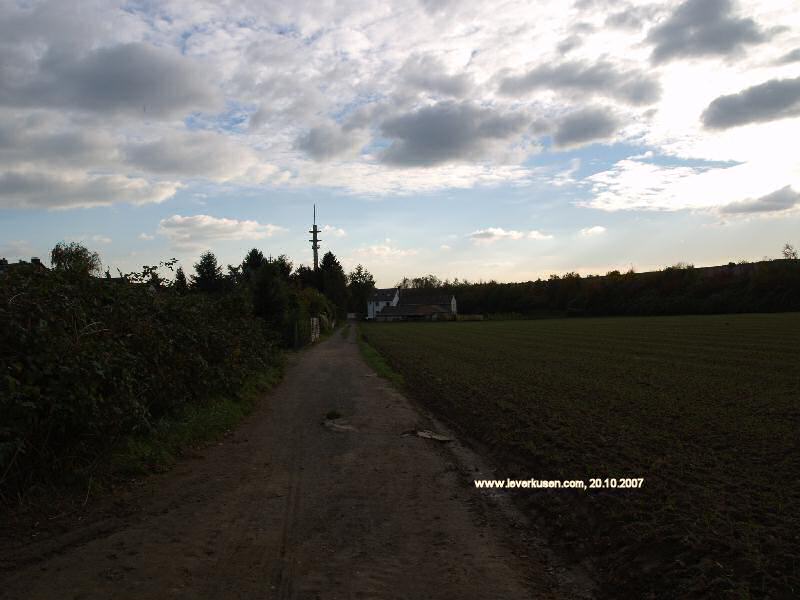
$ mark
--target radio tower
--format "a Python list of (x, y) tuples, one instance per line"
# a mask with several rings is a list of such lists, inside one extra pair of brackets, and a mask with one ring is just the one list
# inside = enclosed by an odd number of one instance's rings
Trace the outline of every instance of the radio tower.
[(319, 244), (320, 240), (317, 235), (321, 230), (317, 229), (316, 220), (315, 204), (314, 207), (314, 217), (312, 230), (308, 230), (312, 235), (312, 239), (308, 241), (312, 243), (314, 266), (315, 273), (318, 269), (318, 256)]

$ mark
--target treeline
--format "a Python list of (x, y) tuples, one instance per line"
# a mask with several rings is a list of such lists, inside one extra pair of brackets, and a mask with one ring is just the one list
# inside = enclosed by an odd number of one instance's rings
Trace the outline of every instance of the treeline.
[(583, 316), (626, 315), (660, 315), (800, 311), (800, 260), (790, 258), (753, 263), (739, 263), (718, 267), (696, 268), (691, 265), (679, 264), (659, 271), (643, 273), (613, 271), (603, 276), (581, 276), (576, 273), (552, 275), (547, 279), (517, 283), (442, 281), (432, 275), (400, 281), (400, 287), (431, 288), (456, 296), (459, 313), (527, 317), (554, 315)]
[(326, 254), (318, 271), (302, 266), (295, 269), (287, 257), (269, 258), (256, 248), (247, 253), (241, 264), (222, 269), (212, 251), (203, 254), (188, 277), (174, 259), (113, 278), (107, 270), (102, 276), (100, 256), (79, 245), (59, 243), (51, 253), (52, 270), (37, 264), (9, 264), (0, 274), (0, 498), (8, 500), (37, 482), (85, 477), (112, 448), (131, 435), (146, 436), (165, 420), (180, 419), (187, 408), (207, 406), (222, 398), (238, 397), (249, 380), (279, 365), (282, 348), (299, 346), (309, 342), (311, 317), (319, 317), (322, 330), (331, 328), (371, 276), (361, 267), (348, 278), (333, 253)]

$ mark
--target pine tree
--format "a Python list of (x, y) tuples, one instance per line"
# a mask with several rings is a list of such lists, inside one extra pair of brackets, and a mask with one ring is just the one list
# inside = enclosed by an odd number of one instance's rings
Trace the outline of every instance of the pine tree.
[(359, 264), (348, 276), (349, 308), (350, 312), (362, 313), (366, 311), (367, 304), (375, 288), (375, 282), (372, 274)]
[(269, 262), (262, 265), (252, 277), (253, 306), (255, 315), (260, 317), (277, 327), (282, 326), (286, 317), (289, 303), (288, 287), (278, 267), (274, 264)]
[(246, 255), (242, 263), (241, 268), (242, 277), (247, 281), (250, 281), (258, 270), (265, 262), (264, 254), (258, 248), (252, 248)]
[(194, 264), (196, 274), (191, 276), (191, 283), (193, 288), (205, 292), (214, 292), (219, 290), (222, 285), (222, 272), (221, 268), (218, 264), (216, 256), (209, 250), (202, 254), (199, 261)]
[(324, 255), (320, 265), (320, 270), (323, 294), (335, 305), (341, 317), (347, 310), (348, 298), (347, 279), (342, 267), (338, 260), (333, 253), (329, 251)]
[(177, 272), (176, 270), (174, 285), (177, 292), (182, 295), (188, 291), (188, 286), (186, 277), (182, 267), (178, 267)]

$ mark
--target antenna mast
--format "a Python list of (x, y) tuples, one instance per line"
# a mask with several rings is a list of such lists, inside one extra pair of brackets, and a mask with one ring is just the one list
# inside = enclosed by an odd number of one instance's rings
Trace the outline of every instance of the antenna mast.
[(312, 230), (308, 230), (312, 235), (312, 239), (308, 241), (312, 243), (314, 266), (315, 273), (318, 269), (318, 256), (319, 244), (320, 240), (317, 235), (321, 230), (318, 229), (316, 223), (316, 217), (315, 204), (314, 206), (313, 221), (313, 225)]

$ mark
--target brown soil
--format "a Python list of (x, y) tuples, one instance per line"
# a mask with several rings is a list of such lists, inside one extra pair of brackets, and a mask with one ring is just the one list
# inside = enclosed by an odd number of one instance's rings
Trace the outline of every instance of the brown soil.
[(92, 518), (44, 541), (22, 537), (0, 550), (0, 599), (251, 598), (335, 599), (378, 598), (438, 599), (497, 598), (518, 599), (575, 597), (576, 589), (527, 528), (513, 523), (495, 500), (472, 487), (472, 478), (485, 469), (466, 446), (402, 434), (412, 429), (444, 430), (371, 371), (363, 361), (353, 340), (338, 335), (294, 357), (284, 380), (234, 434), (184, 460), (171, 472), (151, 477), (125, 499), (125, 509)]

